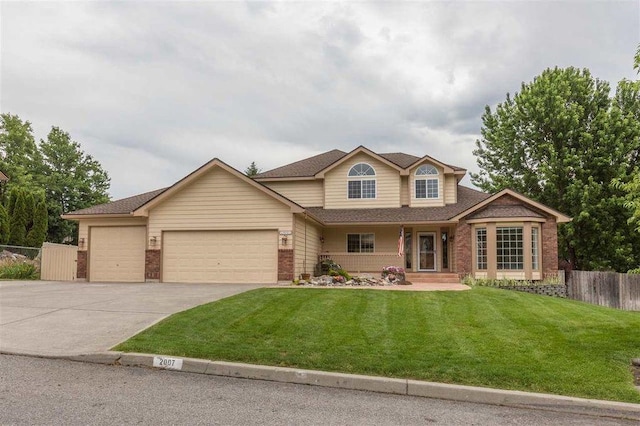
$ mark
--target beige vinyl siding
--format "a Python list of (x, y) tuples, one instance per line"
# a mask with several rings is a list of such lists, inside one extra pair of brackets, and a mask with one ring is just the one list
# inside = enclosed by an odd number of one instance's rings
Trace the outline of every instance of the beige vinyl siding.
[(425, 163), (420, 164), (410, 170), (409, 180), (410, 202), (410, 207), (421, 207), (444, 206), (444, 177), (442, 168), (434, 164), (433, 165), (438, 171), (439, 175), (427, 176), (419, 176), (418, 179), (438, 179), (438, 198), (431, 199), (427, 198), (423, 199), (415, 199), (415, 182), (416, 178), (415, 173), (418, 167), (423, 164), (432, 164), (425, 161)]
[(307, 219), (305, 228), (305, 219), (303, 215), (296, 215), (295, 222), (294, 239), (295, 243), (294, 248), (295, 263), (294, 278), (305, 272), (313, 275), (315, 266), (318, 261), (318, 256), (321, 250), (321, 244), (320, 239), (322, 232), (320, 228), (311, 220)]
[(161, 232), (173, 230), (231, 230), (272, 229), (291, 232), (292, 222), (292, 214), (289, 207), (240, 179), (219, 168), (213, 168), (212, 170), (154, 208), (149, 213), (149, 238), (156, 237), (158, 246), (161, 244)]
[(444, 200), (445, 204), (453, 204), (457, 203), (457, 180), (455, 176), (451, 175), (446, 175), (445, 179)]
[[(400, 175), (398, 171), (382, 162), (364, 153), (360, 153), (326, 173), (325, 180), (324, 207), (328, 209), (349, 208), (369, 208), (392, 207), (400, 207)], [(372, 199), (349, 199), (347, 191), (348, 173), (352, 166), (359, 163), (367, 163), (375, 169), (376, 175), (376, 198)]]
[[(323, 230), (325, 241), (323, 248), (322, 255), (328, 256), (350, 273), (355, 274), (364, 272), (376, 274), (381, 272), (383, 267), (388, 266), (399, 266), (404, 267), (404, 257), (397, 256), (397, 246), (399, 234), (399, 226), (374, 227), (368, 226), (355, 226), (347, 228), (329, 228)], [(347, 253), (347, 234), (374, 234), (374, 253)]]
[(311, 181), (301, 180), (296, 181), (288, 181), (264, 182), (264, 185), (270, 188), (298, 204), (304, 207), (323, 207), (323, 184), (322, 180), (315, 180)]
[(409, 176), (402, 176), (401, 178), (400, 191), (400, 200), (401, 206), (408, 206), (410, 203)]
[(355, 226), (347, 228), (327, 228), (323, 230), (324, 240), (323, 252), (347, 252), (347, 234), (375, 234), (374, 247), (374, 252), (389, 253), (397, 253), (397, 245), (400, 227), (398, 226), (377, 227), (373, 226)]
[(79, 222), (79, 243), (84, 240), (84, 246), (79, 246), (79, 250), (87, 250), (89, 242), (89, 227), (96, 226), (142, 226), (147, 224), (147, 219), (143, 217), (130, 217), (128, 218), (123, 218), (81, 219)]

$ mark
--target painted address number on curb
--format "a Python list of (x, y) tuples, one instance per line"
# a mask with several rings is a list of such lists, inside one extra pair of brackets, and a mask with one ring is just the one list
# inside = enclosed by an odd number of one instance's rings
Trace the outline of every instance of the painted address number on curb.
[(169, 369), (180, 370), (182, 369), (183, 361), (182, 359), (162, 357), (155, 356), (153, 362), (153, 367), (164, 368)]

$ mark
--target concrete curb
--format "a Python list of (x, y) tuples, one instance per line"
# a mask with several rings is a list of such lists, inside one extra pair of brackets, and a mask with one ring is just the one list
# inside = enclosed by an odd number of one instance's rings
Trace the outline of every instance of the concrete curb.
[[(588, 399), (557, 395), (525, 392), (411, 380), (328, 372), (282, 367), (267, 366), (147, 354), (114, 352), (100, 352), (77, 355), (48, 355), (36, 354), (32, 355), (7, 351), (0, 351), (4, 354), (69, 360), (78, 362), (166, 369), (177, 371), (228, 377), (327, 387), (422, 397), (456, 401), (525, 408), (640, 421), (640, 404)], [(182, 362), (181, 368), (159, 368), (153, 366), (155, 357), (174, 359)]]

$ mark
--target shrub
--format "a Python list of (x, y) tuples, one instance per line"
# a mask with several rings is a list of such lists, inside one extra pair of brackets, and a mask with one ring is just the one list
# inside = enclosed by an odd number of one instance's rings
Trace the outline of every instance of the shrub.
[(628, 274), (640, 274), (640, 268), (636, 268), (634, 269), (630, 270), (629, 269)]
[(336, 268), (338, 269), (331, 269), (328, 271), (328, 275), (333, 276), (341, 276), (346, 280), (351, 280), (352, 277), (350, 275), (347, 271), (341, 268)]
[(0, 279), (10, 279), (31, 280), (35, 280), (39, 279), (39, 272), (37, 267), (33, 263), (25, 262), (13, 262), (0, 265)]

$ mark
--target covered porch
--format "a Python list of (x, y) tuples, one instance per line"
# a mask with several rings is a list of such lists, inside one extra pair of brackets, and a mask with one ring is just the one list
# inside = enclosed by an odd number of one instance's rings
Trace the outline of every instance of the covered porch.
[(453, 241), (455, 229), (454, 225), (446, 223), (439, 224), (389, 225), (355, 226), (338, 226), (326, 227), (322, 230), (320, 251), (318, 261), (330, 259), (339, 264), (351, 274), (368, 273), (380, 273), (383, 267), (392, 266), (405, 268), (407, 273), (420, 273), (429, 274), (454, 272)]

